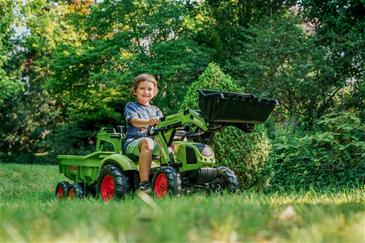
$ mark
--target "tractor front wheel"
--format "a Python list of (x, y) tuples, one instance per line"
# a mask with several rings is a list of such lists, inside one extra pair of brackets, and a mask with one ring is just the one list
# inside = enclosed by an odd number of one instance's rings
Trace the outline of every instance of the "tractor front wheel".
[(63, 199), (67, 198), (67, 193), (70, 186), (70, 184), (66, 181), (62, 181), (60, 182), (56, 185), (55, 196), (58, 199)]
[(104, 201), (108, 201), (112, 199), (120, 199), (124, 198), (125, 194), (130, 191), (130, 187), (129, 178), (124, 174), (122, 172), (117, 166), (109, 164), (103, 167), (98, 178), (97, 185), (97, 193)]
[(180, 175), (176, 170), (176, 169), (170, 166), (161, 166), (157, 171), (154, 176), (153, 181), (153, 191), (155, 196), (159, 198), (165, 197), (166, 196), (170, 194), (171, 195), (178, 195), (181, 191), (181, 180)]
[(211, 191), (216, 192), (223, 191), (225, 190), (229, 192), (236, 192), (238, 189), (239, 184), (237, 178), (232, 170), (227, 167), (218, 167), (217, 170), (217, 175), (213, 182), (209, 184)]

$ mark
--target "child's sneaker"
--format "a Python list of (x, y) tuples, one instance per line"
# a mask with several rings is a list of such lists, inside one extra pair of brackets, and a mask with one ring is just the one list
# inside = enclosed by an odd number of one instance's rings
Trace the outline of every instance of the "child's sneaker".
[(151, 185), (149, 181), (144, 181), (140, 183), (139, 186), (139, 190), (148, 194), (151, 194), (152, 192)]

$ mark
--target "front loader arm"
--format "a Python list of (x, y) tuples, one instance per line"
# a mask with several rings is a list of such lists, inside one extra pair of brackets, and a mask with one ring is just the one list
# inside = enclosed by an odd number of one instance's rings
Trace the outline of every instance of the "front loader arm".
[(156, 141), (159, 145), (161, 149), (161, 164), (167, 164), (170, 160), (168, 148), (172, 143), (177, 128), (181, 128), (188, 127), (197, 129), (197, 128), (203, 131), (209, 131), (205, 121), (197, 111), (191, 110), (188, 110), (171, 115), (162, 118), (160, 123), (156, 126), (155, 131), (158, 131), (154, 136)]
[(188, 125), (200, 128), (202, 130), (207, 132), (208, 128), (205, 121), (197, 111), (191, 110), (188, 110), (171, 115), (170, 115), (162, 119), (161, 118), (161, 122), (157, 125), (158, 130), (159, 129), (167, 128), (166, 129), (181, 127)]

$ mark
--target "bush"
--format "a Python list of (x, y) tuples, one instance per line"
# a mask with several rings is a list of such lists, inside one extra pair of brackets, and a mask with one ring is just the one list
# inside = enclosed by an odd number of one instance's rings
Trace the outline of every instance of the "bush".
[(364, 185), (365, 179), (365, 125), (361, 123), (359, 118), (350, 113), (343, 112), (338, 114), (331, 114), (324, 116), (316, 122), (316, 130), (305, 136), (281, 137), (277, 139), (282, 141), (274, 143), (273, 147), (273, 151), (268, 168), (273, 174), (272, 183), (272, 189), (284, 188), (288, 188), (296, 190), (313, 188), (316, 189), (324, 189), (334, 187), (354, 187)]
[[(234, 127), (226, 127), (217, 132), (213, 137), (211, 141), (211, 145), (214, 149), (218, 165), (228, 166), (237, 174), (242, 188), (246, 188), (254, 186), (258, 187), (265, 186), (265, 178), (257, 177), (261, 174), (261, 170), (265, 167), (265, 163), (268, 157), (270, 147), (270, 143), (264, 126), (257, 126), (252, 133), (246, 133)], [(229, 75), (224, 74), (217, 65), (211, 63), (196, 81), (192, 84), (183, 100), (180, 110), (183, 110), (189, 108), (198, 108), (198, 98), (197, 89), (211, 89), (215, 90), (243, 92), (243, 88), (239, 87), (232, 79)]]
[(259, 190), (268, 187), (268, 175), (265, 174), (265, 169), (271, 146), (265, 127), (261, 125), (256, 127), (252, 133), (245, 133), (234, 127), (226, 127), (214, 135), (211, 146), (212, 146), (215, 152), (218, 165), (228, 166), (235, 172), (238, 177), (240, 184), (242, 188), (249, 188), (253, 187)]
[(198, 94), (197, 89), (208, 89), (224, 91), (231, 91), (242, 92), (245, 90), (239, 87), (232, 79), (229, 75), (224, 74), (221, 70), (219, 66), (213, 63), (210, 63), (203, 73), (198, 77), (198, 80), (194, 81), (189, 88), (187, 93), (185, 96), (183, 101), (180, 106), (180, 110), (184, 110), (189, 108), (192, 109), (198, 109)]
[(78, 155), (85, 155), (90, 153), (94, 151), (95, 147), (96, 132), (88, 131), (77, 124), (71, 124), (63, 125), (58, 126), (54, 131), (49, 137), (48, 141), (50, 148), (50, 155), (56, 162), (56, 156), (61, 154)]

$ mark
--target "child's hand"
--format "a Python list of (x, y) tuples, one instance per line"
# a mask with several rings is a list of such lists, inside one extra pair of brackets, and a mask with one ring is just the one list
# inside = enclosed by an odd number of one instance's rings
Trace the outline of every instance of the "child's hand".
[(154, 117), (153, 117), (148, 120), (148, 124), (149, 126), (153, 126), (158, 124), (160, 122), (158, 118)]

